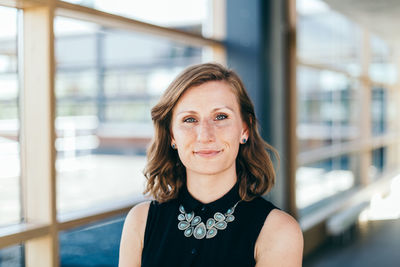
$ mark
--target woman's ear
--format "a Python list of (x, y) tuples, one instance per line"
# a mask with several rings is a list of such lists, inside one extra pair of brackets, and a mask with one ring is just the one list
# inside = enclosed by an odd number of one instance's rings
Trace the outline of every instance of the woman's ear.
[(172, 131), (170, 129), (170, 145), (173, 146), (171, 145), (176, 144)]
[(243, 122), (241, 136), (241, 140), (245, 139), (248, 140), (249, 136), (249, 128), (245, 122)]

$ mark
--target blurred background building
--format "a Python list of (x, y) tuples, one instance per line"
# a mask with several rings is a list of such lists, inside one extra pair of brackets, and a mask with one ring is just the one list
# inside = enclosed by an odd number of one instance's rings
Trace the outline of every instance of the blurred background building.
[(0, 266), (117, 266), (120, 235), (125, 215), (132, 206), (143, 200), (145, 152), (153, 133), (150, 110), (167, 86), (180, 71), (192, 64), (213, 61), (225, 64), (240, 74), (254, 102), (263, 137), (277, 149), (281, 156), (276, 187), (266, 197), (299, 220), (305, 236), (304, 266), (398, 266), (400, 246), (400, 119), (400, 83), (399, 78), (400, 56), (400, 5), (398, 1), (346, 0), (168, 0), (127, 1), (121, 0), (0, 0)]

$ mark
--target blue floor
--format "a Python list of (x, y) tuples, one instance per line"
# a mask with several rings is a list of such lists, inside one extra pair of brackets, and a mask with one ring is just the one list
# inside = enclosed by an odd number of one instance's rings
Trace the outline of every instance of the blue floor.
[(390, 220), (372, 221), (359, 224), (351, 235), (347, 236), (347, 240), (330, 240), (316, 251), (304, 259), (303, 266), (306, 267), (391, 267), (400, 267), (400, 219), (395, 220)]

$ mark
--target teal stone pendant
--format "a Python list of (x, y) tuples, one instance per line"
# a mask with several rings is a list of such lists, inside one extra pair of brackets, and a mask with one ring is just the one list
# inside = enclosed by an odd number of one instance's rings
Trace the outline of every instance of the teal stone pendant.
[(178, 223), (178, 228), (179, 230), (183, 230), (187, 229), (190, 225), (190, 223), (185, 221), (182, 221)]
[(213, 217), (206, 220), (206, 223), (202, 222), (201, 216), (196, 216), (194, 212), (187, 213), (182, 205), (179, 206), (180, 213), (177, 218), (178, 218), (178, 229), (184, 231), (184, 236), (189, 238), (189, 237), (193, 236), (197, 239), (202, 239), (205, 237), (208, 239), (212, 238), (216, 236), (219, 230), (225, 230), (230, 222), (232, 222), (236, 219), (233, 215), (235, 209), (237, 205), (240, 201), (238, 201), (233, 207), (229, 208), (225, 214), (220, 212), (216, 212)]
[(193, 227), (188, 227), (190, 228), (187, 228), (184, 232), (185, 237), (190, 237), (193, 233)]
[(202, 222), (196, 226), (194, 230), (194, 233), (193, 234), (196, 239), (203, 239), (206, 235), (206, 228), (203, 222)]
[(218, 233), (217, 229), (213, 228), (211, 230), (210, 228), (207, 232), (206, 238), (209, 239), (209, 238), (213, 238), (215, 235), (216, 237), (217, 231)]

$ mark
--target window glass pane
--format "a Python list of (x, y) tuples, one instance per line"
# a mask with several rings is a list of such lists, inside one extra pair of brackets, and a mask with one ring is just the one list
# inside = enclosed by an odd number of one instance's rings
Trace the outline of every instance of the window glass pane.
[(211, 36), (213, 28), (212, 21), (212, 4), (213, 0), (170, 0), (166, 1), (162, 0), (146, 0), (148, 1), (132, 0), (128, 1), (124, 0), (116, 0), (112, 1), (106, 0), (66, 0), (64, 1), (86, 6), (103, 11), (131, 18), (153, 24), (166, 27), (188, 31), (193, 33), (202, 34), (205, 36)]
[(314, 163), (305, 165), (298, 168), (296, 174), (296, 199), (297, 207), (301, 216), (312, 211), (322, 206), (328, 202), (332, 201), (341, 194), (349, 190), (358, 184), (359, 156), (350, 154), (324, 160)]
[(19, 90), (18, 86), (17, 57), (17, 10), (15, 9), (0, 7), (0, 24), (8, 27), (0, 27), (0, 167), (0, 226), (16, 223), (20, 221), (21, 206), (20, 201), (20, 163), (19, 140), (19, 129), (18, 98)]
[(397, 77), (398, 75), (396, 65), (394, 60), (396, 57), (393, 51), (386, 42), (381, 39), (375, 35), (371, 35), (370, 39), (371, 55), (371, 61), (369, 67), (369, 73), (371, 80), (388, 84), (392, 84), (396, 82), (398, 78)]
[(299, 145), (299, 152), (303, 152), (339, 143), (353, 140), (359, 137), (359, 111), (360, 107), (358, 93), (358, 85), (357, 81), (353, 80), (342, 74), (335, 72), (310, 68), (308, 67), (298, 66), (297, 71), (297, 85), (298, 101), (297, 105), (298, 111), (298, 118), (297, 133)]
[(387, 96), (387, 91), (383, 88), (378, 87), (374, 87), (372, 90), (372, 98), (371, 113), (372, 125), (371, 123), (372, 129), (372, 133), (374, 136), (379, 135), (386, 133), (387, 129), (387, 109), (388, 105)]
[(59, 236), (60, 246), (61, 267), (74, 266), (84, 267), (95, 266), (108, 266), (106, 267), (118, 266), (119, 248), (120, 238), (125, 217), (118, 217), (99, 222), (75, 229), (60, 232)]
[(15, 245), (17, 246), (13, 246), (0, 249), (0, 266), (3, 267), (21, 267), (25, 266), (23, 257), (24, 255), (24, 249), (23, 245)]
[(361, 75), (361, 56), (362, 50), (360, 46), (362, 42), (362, 33), (359, 27), (344, 16), (334, 11), (325, 2), (318, 0), (297, 0), (297, 50), (298, 58), (305, 62), (313, 64), (324, 65), (345, 71), (355, 76)]
[(387, 164), (387, 159), (386, 155), (387, 149), (386, 147), (379, 147), (381, 148), (374, 149), (372, 152), (372, 163), (369, 170), (370, 180), (376, 180), (382, 173), (386, 168)]
[[(58, 211), (63, 213), (121, 201), (132, 200), (136, 197), (140, 197), (144, 188), (144, 177), (142, 173), (145, 163), (145, 151), (153, 133), (150, 110), (169, 83), (182, 69), (189, 65), (211, 60), (210, 47), (189, 46), (164, 38), (136, 33), (104, 28), (93, 24), (58, 17), (55, 22), (57, 74), (56, 78), (57, 116), (56, 120), (57, 136), (56, 144), (57, 154)], [(73, 55), (75, 51), (83, 56)]]

